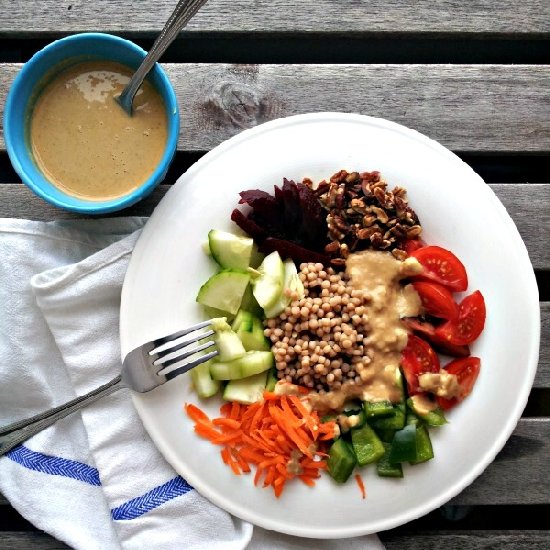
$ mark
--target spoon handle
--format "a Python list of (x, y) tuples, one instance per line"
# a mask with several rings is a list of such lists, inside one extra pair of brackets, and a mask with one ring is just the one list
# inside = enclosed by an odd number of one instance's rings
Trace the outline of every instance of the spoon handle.
[(129, 114), (131, 114), (133, 98), (138, 90), (147, 74), (177, 36), (181, 30), (204, 4), (208, 0), (179, 0), (173, 12), (167, 21), (164, 27), (146, 56), (119, 97), (118, 101)]

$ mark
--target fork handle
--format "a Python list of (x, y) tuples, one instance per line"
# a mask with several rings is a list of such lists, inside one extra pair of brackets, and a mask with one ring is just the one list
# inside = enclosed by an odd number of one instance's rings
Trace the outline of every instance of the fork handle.
[(134, 96), (148, 73), (177, 36), (182, 29), (197, 12), (207, 0), (180, 0), (148, 53), (119, 97), (119, 101), (128, 113), (132, 113), (132, 104)]
[(48, 410), (27, 419), (22, 420), (0, 428), (0, 456), (1, 456), (39, 432), (55, 423), (59, 420), (75, 412), (100, 399), (117, 391), (122, 388), (126, 387), (121, 380), (120, 374), (109, 382), (82, 396), (76, 398), (57, 407)]

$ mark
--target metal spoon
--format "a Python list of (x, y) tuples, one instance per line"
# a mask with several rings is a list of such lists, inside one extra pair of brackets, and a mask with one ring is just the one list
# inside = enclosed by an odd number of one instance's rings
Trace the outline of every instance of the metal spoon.
[(116, 99), (128, 115), (132, 116), (132, 105), (135, 94), (142, 84), (144, 79), (149, 72), (162, 55), (177, 36), (181, 30), (204, 4), (208, 0), (180, 0), (150, 50), (124, 90)]

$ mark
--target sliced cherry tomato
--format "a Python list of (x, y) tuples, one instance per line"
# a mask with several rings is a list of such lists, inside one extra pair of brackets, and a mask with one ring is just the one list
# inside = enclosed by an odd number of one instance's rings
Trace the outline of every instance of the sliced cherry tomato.
[(415, 251), (426, 246), (426, 244), (423, 240), (419, 239), (409, 239), (403, 242), (403, 248), (408, 255), (410, 255)]
[(450, 291), (445, 287), (437, 283), (424, 281), (415, 281), (413, 285), (421, 300), (423, 306), (427, 314), (448, 320), (455, 320), (458, 316), (458, 307)]
[(458, 345), (452, 344), (437, 336), (436, 335), (436, 327), (428, 321), (423, 321), (417, 318), (405, 318), (401, 320), (414, 332), (426, 341), (439, 353), (453, 357), (466, 357), (470, 356), (470, 348), (466, 345)]
[(428, 343), (415, 335), (409, 335), (407, 344), (402, 353), (401, 363), (407, 383), (408, 391), (409, 395), (417, 394), (420, 390), (419, 386), (418, 375), (431, 372), (439, 372), (440, 368), (440, 364), (438, 356)]
[(454, 291), (463, 291), (467, 289), (468, 283), (467, 274), (464, 266), (456, 256), (452, 252), (437, 246), (427, 246), (414, 251), (410, 255), (418, 260), (425, 270), (414, 279), (427, 279), (432, 280)]
[(486, 316), (486, 311), (484, 299), (480, 291), (476, 291), (463, 299), (458, 308), (458, 318), (453, 321), (448, 321), (436, 329), (435, 333), (438, 338), (455, 345), (466, 345), (475, 341), (480, 335), (484, 327)]
[(460, 388), (460, 392), (458, 396), (450, 399), (437, 396), (437, 401), (440, 407), (447, 410), (464, 400), (471, 392), (479, 373), (481, 364), (479, 358), (475, 357), (469, 357), (461, 359), (455, 359), (444, 367), (447, 372), (456, 375)]

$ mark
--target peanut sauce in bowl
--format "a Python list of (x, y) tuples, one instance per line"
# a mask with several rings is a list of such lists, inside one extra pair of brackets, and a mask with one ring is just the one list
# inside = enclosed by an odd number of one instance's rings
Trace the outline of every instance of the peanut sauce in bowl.
[(9, 91), (4, 112), (4, 136), (9, 157), (15, 170), (27, 186), (40, 197), (58, 207), (86, 214), (102, 214), (122, 209), (144, 198), (162, 181), (174, 156), (179, 135), (179, 111), (174, 90), (163, 69), (158, 63), (151, 70), (135, 98), (133, 116), (128, 116), (115, 100), (146, 55), (145, 51), (128, 40), (104, 33), (84, 33), (70, 36), (53, 42), (35, 54), (23, 67), (16, 77)]
[(47, 85), (38, 98), (32, 112), (30, 124), (30, 144), (36, 162), (49, 181), (68, 194), (92, 201), (108, 200), (123, 196), (139, 187), (150, 176), (161, 159), (167, 138), (167, 119), (164, 103), (160, 95), (150, 83), (145, 81), (134, 99), (134, 110), (131, 118), (114, 100), (122, 91), (131, 78), (132, 70), (119, 63), (104, 61), (90, 61), (77, 64), (61, 72)]

